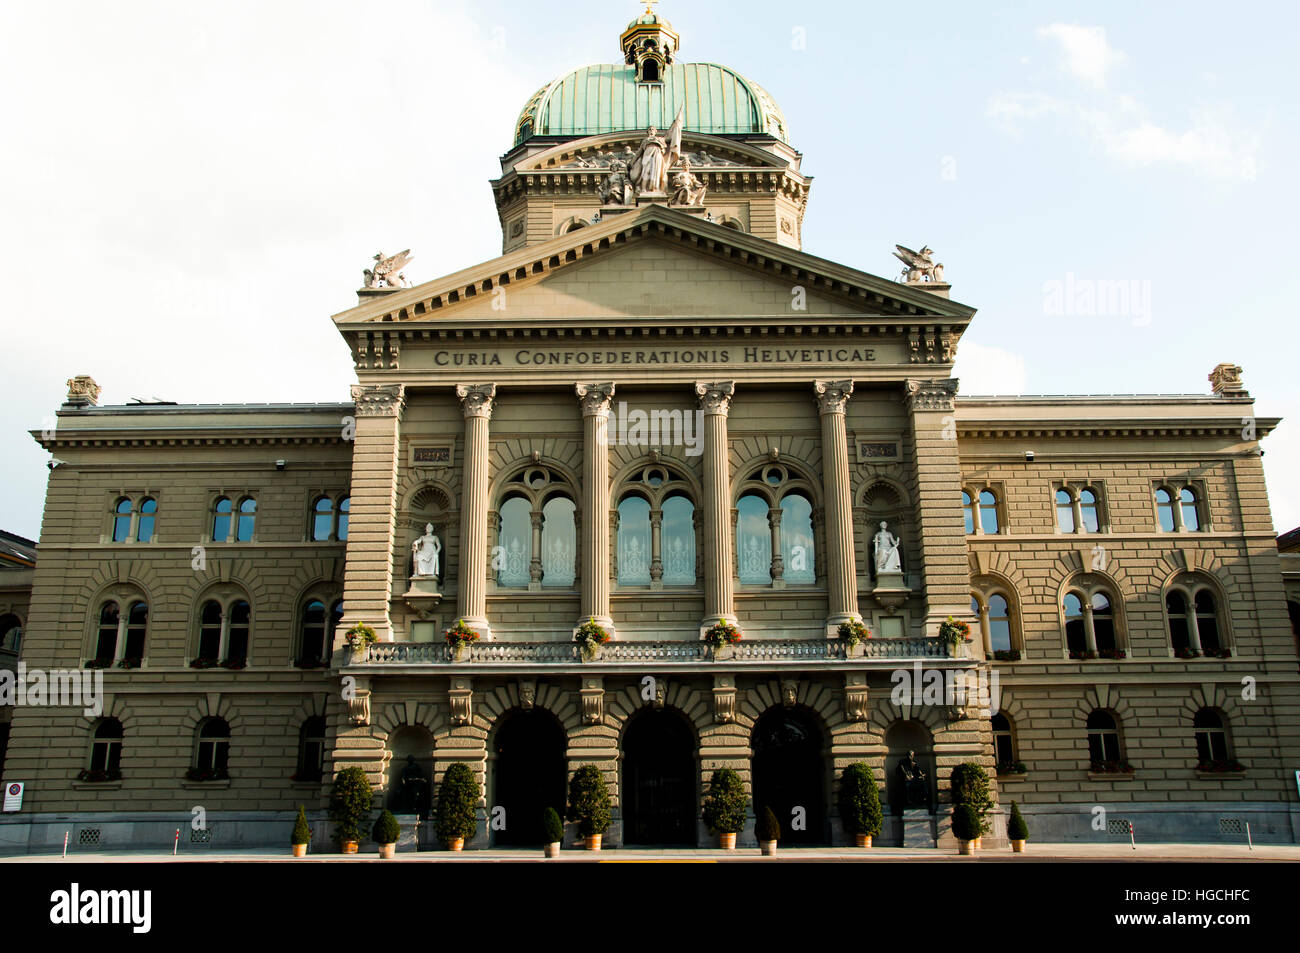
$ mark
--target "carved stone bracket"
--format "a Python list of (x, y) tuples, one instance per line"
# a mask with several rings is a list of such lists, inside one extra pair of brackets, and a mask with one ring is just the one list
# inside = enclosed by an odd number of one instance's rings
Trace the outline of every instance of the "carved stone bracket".
[(465, 418), (478, 417), (490, 419), (496, 394), (496, 387), (495, 383), (469, 385), (465, 384), (457, 385), (455, 393), (461, 402)]
[(713, 695), (714, 705), (714, 717), (716, 722), (725, 724), (734, 723), (737, 698), (734, 675), (719, 675), (714, 677)]
[(820, 414), (824, 415), (830, 413), (844, 413), (849, 398), (853, 392), (853, 380), (840, 380), (836, 381), (816, 380), (813, 385), (816, 403)]
[(958, 380), (954, 378), (941, 378), (939, 379), (907, 379), (904, 385), (904, 395), (909, 411), (952, 411), (954, 407), (954, 398), (958, 389)]
[(845, 677), (845, 686), (844, 705), (845, 717), (852, 722), (865, 722), (869, 716), (869, 692), (865, 673), (847, 673)]
[(593, 416), (608, 417), (610, 404), (615, 392), (615, 384), (611, 382), (586, 384), (580, 383), (575, 385), (575, 392), (580, 402), (584, 416)]
[(359, 417), (390, 417), (399, 415), (404, 405), (404, 384), (394, 384), (390, 385), (352, 385), (351, 395), (355, 405), (355, 414)]
[(735, 383), (731, 381), (709, 383), (699, 381), (695, 385), (695, 391), (701, 408), (705, 414), (726, 416), (729, 412), (729, 406), (735, 391)]
[(465, 677), (451, 678), (448, 695), (451, 724), (459, 726), (466, 725), (472, 723), (472, 679)]
[(349, 718), (352, 725), (359, 727), (364, 727), (370, 725), (370, 691), (365, 689), (357, 689), (347, 700), (349, 712)]
[(602, 723), (604, 718), (604, 700), (603, 679), (599, 677), (583, 677), (580, 691), (582, 718), (583, 723), (591, 725)]

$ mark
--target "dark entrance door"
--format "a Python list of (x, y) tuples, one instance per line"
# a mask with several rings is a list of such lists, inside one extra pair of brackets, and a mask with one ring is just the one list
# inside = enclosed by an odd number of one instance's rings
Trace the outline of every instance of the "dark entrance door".
[[(756, 725), (752, 736), (754, 809), (771, 808), (781, 828), (781, 844), (822, 845), (829, 843), (825, 805), (825, 784), (822, 734), (811, 718), (797, 710), (774, 708), (762, 715)], [(796, 808), (803, 808), (804, 828), (796, 830), (792, 825)]]
[(553, 807), (563, 818), (565, 804), (567, 769), (565, 755), (566, 740), (563, 730), (550, 714), (538, 709), (510, 713), (497, 732), (495, 743), (495, 798), (491, 806), (505, 808), (505, 828), (493, 831), (493, 844), (504, 846), (528, 846), (541, 844), (544, 839), (542, 820), (545, 807)]
[(646, 710), (634, 717), (626, 730), (623, 741), (623, 769), (624, 843), (639, 845), (695, 846), (697, 839), (697, 778), (694, 734), (680, 715), (668, 710)]

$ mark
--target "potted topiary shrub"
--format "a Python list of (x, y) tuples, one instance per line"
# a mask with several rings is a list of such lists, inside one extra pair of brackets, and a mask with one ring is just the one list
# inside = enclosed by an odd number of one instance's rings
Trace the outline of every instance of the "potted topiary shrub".
[(394, 856), (396, 844), (401, 834), (400, 825), (396, 818), (389, 810), (385, 809), (381, 813), (372, 830), (372, 838), (379, 847), (379, 856), (384, 859), (390, 859)]
[(599, 768), (589, 763), (578, 769), (571, 780), (566, 818), (577, 823), (584, 838), (584, 846), (589, 850), (600, 850), (603, 836), (611, 821), (608, 787)]
[(976, 815), (979, 828), (975, 837), (975, 848), (979, 849), (982, 833), (988, 833), (990, 829), (988, 817), (994, 806), (990, 795), (988, 774), (979, 765), (969, 762), (958, 764), (953, 768), (950, 781), (952, 803), (955, 805), (966, 804), (972, 807)]
[(755, 827), (755, 832), (762, 854), (770, 857), (776, 853), (780, 831), (779, 823), (770, 807), (763, 807), (758, 816)]
[(450, 851), (459, 851), (463, 849), (465, 839), (473, 837), (477, 826), (477, 807), (480, 791), (478, 782), (469, 766), (462, 762), (456, 762), (447, 769), (438, 791), (436, 830), (439, 837)]
[(544, 851), (547, 858), (558, 858), (563, 840), (563, 825), (559, 815), (555, 808), (547, 806), (543, 813), (543, 829), (546, 842)]
[(342, 769), (335, 778), (329, 806), (330, 819), (335, 823), (334, 838), (339, 841), (343, 853), (356, 853), (363, 834), (363, 826), (369, 817), (374, 791), (362, 767), (354, 766)]
[(1018, 808), (1018, 804), (1013, 803), (1007, 825), (1008, 838), (1010, 841), (1013, 852), (1019, 853), (1024, 851), (1025, 843), (1028, 838), (1028, 827)]
[(973, 807), (968, 804), (960, 804), (955, 806), (952, 815), (952, 830), (959, 843), (959, 854), (968, 855), (974, 851), (974, 842), (980, 831), (980, 824), (979, 819)]
[(877, 786), (870, 768), (865, 763), (859, 762), (846, 767), (841, 777), (840, 796), (840, 806), (841, 822), (846, 832), (854, 836), (855, 846), (867, 848), (872, 846), (873, 837), (880, 832), (883, 822), (883, 815)]
[(306, 855), (307, 847), (311, 839), (311, 832), (305, 814), (305, 808), (300, 805), (291, 836), (291, 844), (294, 857), (302, 857)]
[(720, 846), (724, 849), (734, 849), (738, 832), (743, 829), (746, 818), (746, 797), (742, 780), (737, 772), (729, 768), (723, 768), (714, 771), (709, 784), (709, 789), (703, 799), (701, 816), (709, 828), (720, 835)]

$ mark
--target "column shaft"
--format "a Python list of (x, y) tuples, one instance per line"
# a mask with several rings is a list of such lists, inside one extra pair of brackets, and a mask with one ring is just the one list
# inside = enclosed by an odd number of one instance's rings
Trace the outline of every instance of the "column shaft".
[(815, 381), (814, 390), (821, 418), (823, 486), (825, 502), (825, 537), (827, 564), (828, 614), (826, 621), (828, 635), (834, 634), (841, 623), (858, 618), (856, 567), (854, 551), (849, 467), (845, 418), (846, 403), (853, 391), (852, 380)]
[(704, 415), (703, 549), (704, 561), (704, 617), (701, 628), (709, 627), (720, 618), (735, 623), (731, 520), (728, 429), (727, 422), (730, 402), (734, 391), (734, 382), (703, 383), (698, 382), (695, 389)]
[(496, 392), (495, 384), (457, 385), (456, 392), (461, 401), (465, 419), (465, 443), (462, 466), (460, 546), (461, 550), (458, 568), (458, 616), (478, 632), (482, 639), (491, 639), (490, 627), (486, 615), (486, 581), (488, 526), (489, 423)]
[(608, 629), (614, 628), (609, 606), (610, 584), (609, 580), (610, 548), (608, 432), (609, 405), (615, 391), (614, 383), (576, 384), (575, 392), (581, 404), (584, 420), (583, 493), (581, 592), (581, 614), (578, 625), (592, 618)]

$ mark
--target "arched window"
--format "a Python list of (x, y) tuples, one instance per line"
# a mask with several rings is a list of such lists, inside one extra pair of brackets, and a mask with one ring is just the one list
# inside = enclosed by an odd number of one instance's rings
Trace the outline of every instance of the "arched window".
[(228, 775), (228, 763), (230, 740), (230, 728), (225, 720), (218, 717), (209, 717), (202, 720), (197, 728), (194, 761), (188, 776), (191, 781), (224, 780)]
[(782, 516), (780, 526), (785, 579), (787, 583), (814, 583), (816, 579), (812, 519), (812, 503), (801, 493), (791, 493), (784, 496), (781, 501)]
[(764, 497), (748, 494), (740, 498), (737, 505), (737, 557), (739, 569), (739, 581), (743, 584), (770, 585), (772, 581), (771, 533), (769, 527), (769, 507)]
[(1171, 649), (1178, 658), (1215, 657), (1227, 657), (1231, 654), (1223, 634), (1220, 601), (1210, 584), (1202, 577), (1195, 574), (1185, 574), (1175, 579), (1166, 595), (1165, 603)]
[(1011, 600), (1004, 592), (984, 590), (971, 593), (971, 611), (978, 617), (986, 652), (992, 658), (1002, 661), (1018, 661), (1020, 657), (1013, 621)]
[(991, 489), (985, 489), (980, 492), (978, 497), (980, 522), (983, 533), (987, 535), (997, 534), (1000, 528), (997, 507), (997, 497)]
[(961, 492), (965, 528), (965, 532), (968, 536), (975, 533), (975, 520), (973, 503), (971, 494), (965, 490)]
[(1080, 523), (1082, 531), (1086, 533), (1096, 533), (1100, 531), (1099, 502), (1097, 493), (1092, 488), (1085, 488), (1079, 491)]
[(1062, 533), (1075, 533), (1074, 509), (1074, 502), (1069, 492), (1064, 489), (1058, 489), (1055, 493), (1055, 497), (1058, 527)]
[(297, 767), (293, 780), (300, 782), (319, 782), (323, 776), (324, 759), (327, 740), (325, 718), (321, 716), (311, 716), (305, 720), (300, 728)]
[(1198, 531), (1200, 527), (1200, 520), (1197, 495), (1190, 487), (1183, 487), (1179, 492), (1180, 511), (1182, 519), (1182, 528), (1187, 531)]
[(1223, 715), (1217, 710), (1212, 708), (1200, 708), (1194, 716), (1193, 723), (1198, 765), (1201, 770), (1228, 770), (1231, 757)]
[(1068, 654), (1071, 658), (1090, 659), (1099, 657), (1109, 659), (1124, 659), (1127, 653), (1121, 646), (1121, 640), (1111, 592), (1096, 582), (1089, 583), (1085, 576), (1078, 581), (1082, 588), (1068, 591), (1062, 603)]
[(213, 505), (211, 537), (213, 542), (226, 542), (230, 533), (233, 508), (233, 503), (228, 497), (222, 496), (217, 498)]
[(664, 499), (661, 535), (661, 547), (663, 566), (663, 583), (667, 586), (694, 586), (696, 581), (696, 542), (694, 522), (694, 503), (684, 495), (676, 494)]
[(1122, 770), (1124, 763), (1120, 736), (1116, 719), (1110, 712), (1098, 709), (1089, 714), (1087, 721), (1087, 730), (1088, 750), (1091, 769), (1095, 772)]
[(93, 731), (89, 763), (87, 769), (83, 771), (80, 779), (84, 781), (115, 781), (121, 778), (120, 764), (124, 735), (123, 726), (117, 718), (105, 717), (98, 720)]
[(257, 506), (256, 500), (251, 497), (246, 497), (239, 503), (239, 513), (236, 532), (236, 542), (247, 542), (252, 540), (254, 533), (255, 517)]
[(128, 663), (127, 667), (137, 667), (144, 657), (148, 619), (148, 605), (142, 601), (135, 601), (130, 604), (126, 621), (122, 654), (122, 661)]
[(342, 618), (343, 610), (342, 600), (334, 600), (327, 611), (326, 602), (318, 598), (308, 600), (303, 609), (299, 643), (299, 650), (295, 664), (301, 668), (315, 668), (328, 663), (332, 656), (332, 649), (335, 633)]
[(138, 542), (149, 542), (153, 538), (158, 505), (156, 499), (147, 496), (141, 501), (140, 506), (136, 538)]
[(148, 605), (142, 600), (131, 601), (124, 616), (117, 601), (109, 600), (101, 605), (96, 632), (94, 657), (87, 662), (87, 667), (101, 668), (116, 664), (123, 668), (133, 668), (141, 666), (145, 651), (148, 621)]
[(1096, 648), (1099, 654), (1113, 653), (1117, 647), (1116, 642), (1114, 619), (1110, 600), (1104, 593), (1094, 592), (1091, 597), (1092, 621)]
[(338, 507), (337, 530), (336, 536), (338, 540), (345, 541), (348, 539), (349, 529), (350, 505), (350, 497), (345, 496), (340, 501)]
[(1157, 524), (1160, 531), (1165, 532), (1175, 532), (1173, 497), (1168, 489), (1162, 487), (1155, 490), (1155, 496), (1157, 511)]
[(576, 507), (572, 500), (562, 496), (552, 496), (543, 504), (542, 549), (543, 574), (541, 582), (544, 587), (573, 587), (576, 577), (576, 549), (577, 545), (575, 511)]
[(108, 601), (103, 604), (100, 611), (94, 660), (102, 667), (112, 663), (116, 657), (116, 650), (120, 621), (120, 610), (118, 604), (114, 601)]
[(16, 654), (20, 653), (23, 633), (22, 623), (18, 616), (9, 614), (0, 618), (0, 650)]
[(1071, 657), (1082, 656), (1087, 646), (1082, 596), (1075, 592), (1068, 592), (1064, 598), (1063, 605), (1065, 620), (1067, 647)]
[(993, 594), (988, 598), (990, 644), (994, 652), (1009, 652), (1013, 649), (1011, 633), (1011, 624), (1010, 611), (1007, 599), (1000, 594)]
[(1166, 609), (1171, 645), (1176, 655), (1191, 655), (1190, 630), (1187, 609), (1188, 605), (1186, 596), (1179, 590), (1171, 590), (1166, 596)]
[(500, 586), (523, 587), (529, 585), (532, 554), (531, 508), (528, 500), (521, 497), (513, 497), (503, 504), (500, 511), (500, 524), (498, 544), (501, 548), (497, 568), (497, 581)]
[(133, 504), (131, 498), (123, 497), (116, 501), (113, 509), (112, 542), (125, 542), (130, 539), (131, 527), (133, 515)]
[(974, 488), (963, 488), (962, 497), (964, 519), (967, 534), (995, 535), (1000, 532), (1002, 520), (999, 509), (1000, 505), (997, 492), (991, 487)]
[(1202, 651), (1207, 654), (1218, 654), (1222, 649), (1218, 628), (1218, 615), (1214, 596), (1208, 588), (1202, 588), (1196, 592), (1194, 601), (1196, 624)]
[(1012, 726), (1006, 715), (1000, 712), (993, 715), (990, 720), (993, 738), (994, 754), (997, 770), (1000, 775), (1023, 773), (1024, 767), (1018, 760)]
[(320, 496), (312, 504), (310, 541), (326, 541), (330, 540), (334, 522), (334, 509), (333, 502), (328, 496)]
[(648, 501), (638, 496), (627, 496), (619, 503), (617, 537), (618, 581), (620, 585), (635, 586), (648, 586), (651, 581), (651, 507)]
[(204, 602), (200, 610), (196, 657), (189, 663), (192, 668), (208, 668), (218, 665), (231, 669), (241, 669), (246, 666), (250, 644), (251, 608), (249, 602), (241, 598), (227, 596), (220, 599), (210, 599)]

